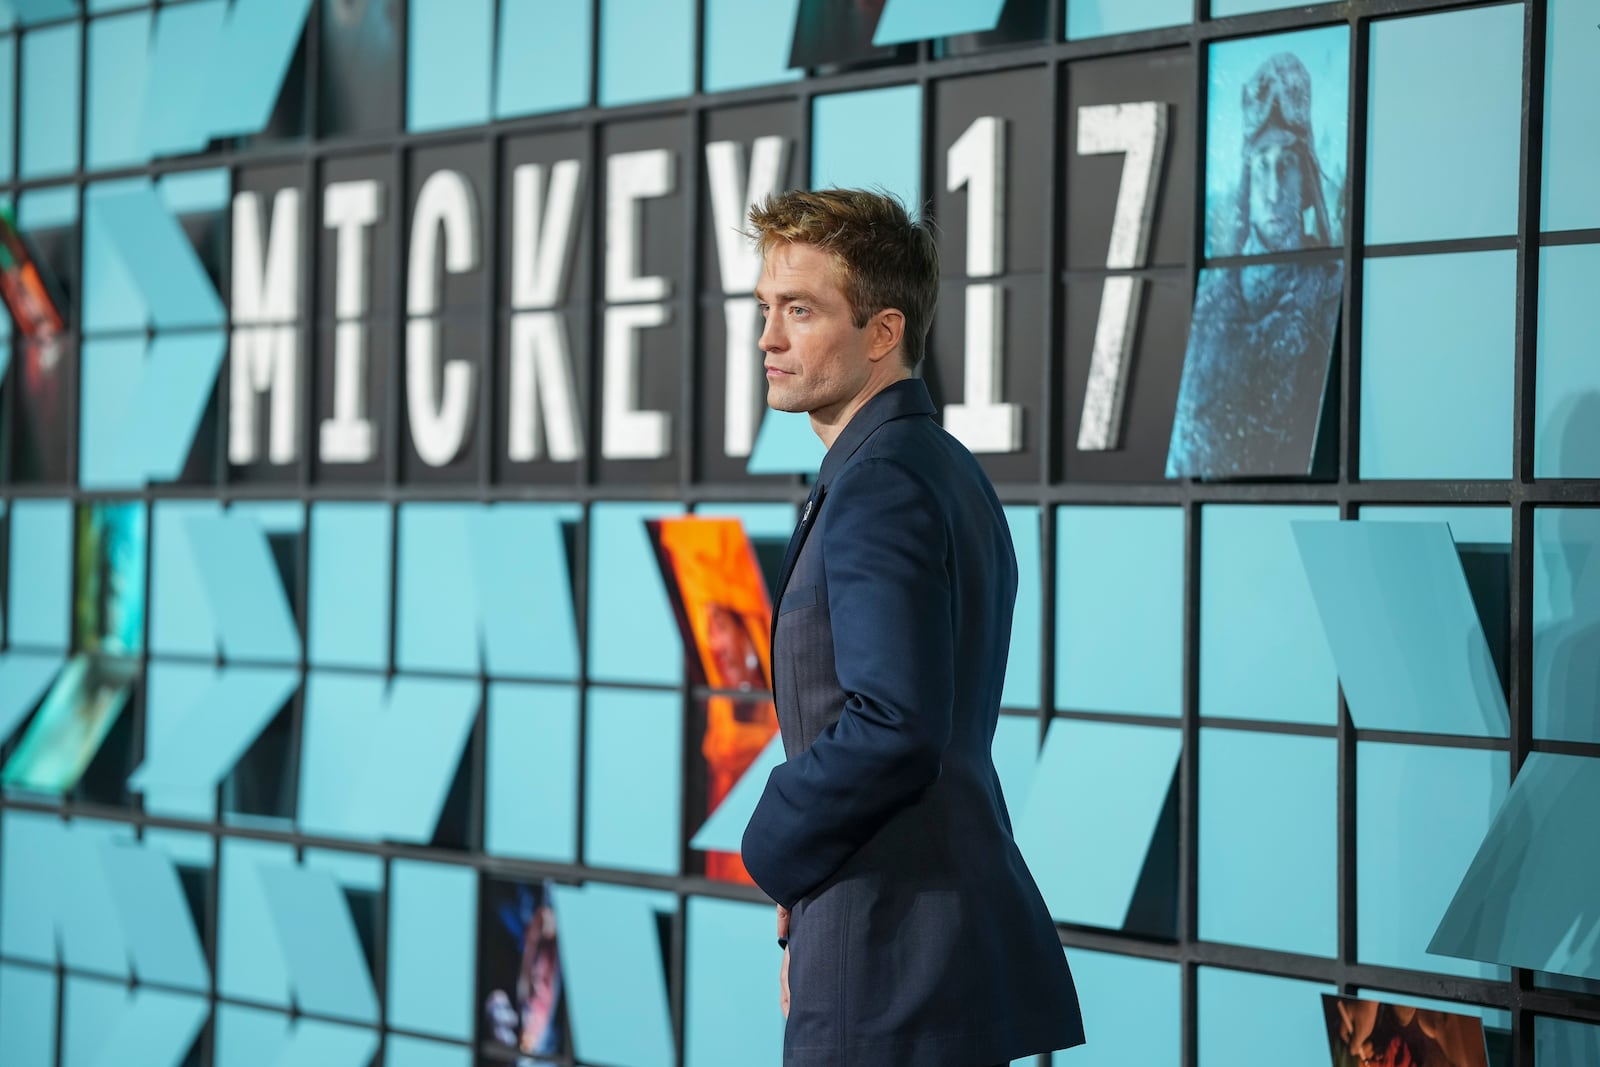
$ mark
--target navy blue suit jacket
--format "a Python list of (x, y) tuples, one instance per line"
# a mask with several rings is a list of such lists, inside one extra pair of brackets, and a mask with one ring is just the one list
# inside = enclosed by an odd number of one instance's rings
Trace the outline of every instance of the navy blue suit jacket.
[(1009, 643), (1018, 572), (1008, 526), (990, 483), (975, 459), (933, 420), (934, 409), (923, 382), (907, 379), (874, 396), (845, 427), (829, 450), (785, 562), (773, 644), (774, 694), (787, 760), (773, 771), (743, 838), (743, 859), (752, 877), (775, 901), (791, 909), (791, 1010), (785, 1033), (785, 1067), (856, 1066), (977, 1067), (1083, 1042), (1075, 989), (1052, 921), (1018, 850), (991, 756)]

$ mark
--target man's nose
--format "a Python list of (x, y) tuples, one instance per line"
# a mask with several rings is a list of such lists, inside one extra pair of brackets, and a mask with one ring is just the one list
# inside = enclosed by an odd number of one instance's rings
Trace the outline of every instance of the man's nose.
[(783, 347), (782, 343), (780, 319), (778, 315), (772, 315), (766, 319), (762, 332), (758, 341), (758, 347), (764, 352), (776, 351)]

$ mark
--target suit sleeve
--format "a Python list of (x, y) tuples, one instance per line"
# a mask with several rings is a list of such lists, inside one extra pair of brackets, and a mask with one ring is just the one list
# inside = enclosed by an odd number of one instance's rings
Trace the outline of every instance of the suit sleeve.
[(778, 903), (790, 907), (834, 873), (891, 818), (937, 778), (951, 730), (954, 695), (954, 642), (946, 524), (929, 487), (898, 462), (869, 458), (851, 467), (830, 486), (820, 518), (836, 673), (846, 698), (841, 715), (806, 751), (774, 769), (744, 835), (742, 854), (751, 878)]

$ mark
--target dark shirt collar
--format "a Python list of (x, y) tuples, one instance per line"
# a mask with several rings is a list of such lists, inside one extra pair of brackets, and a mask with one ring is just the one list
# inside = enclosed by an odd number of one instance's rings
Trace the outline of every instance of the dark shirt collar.
[(825, 485), (875, 430), (888, 421), (910, 415), (933, 415), (937, 411), (925, 384), (921, 379), (909, 378), (892, 384), (871, 398), (848, 422), (827, 452), (820, 469), (817, 480), (819, 485)]

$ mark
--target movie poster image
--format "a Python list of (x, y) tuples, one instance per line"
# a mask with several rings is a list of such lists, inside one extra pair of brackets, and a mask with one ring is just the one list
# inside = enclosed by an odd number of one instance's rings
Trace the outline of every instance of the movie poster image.
[[(688, 659), (698, 682), (718, 692), (706, 699), (700, 745), (705, 771), (705, 802), (701, 818), (715, 810), (778, 730), (775, 708), (769, 696), (772, 613), (766, 584), (751, 542), (738, 520), (687, 516), (658, 520), (648, 524), (666, 585), (673, 601)], [(753, 885), (738, 854), (709, 852), (705, 853), (707, 878)]]
[(1307, 477), (1314, 470), (1342, 301), (1343, 262), (1336, 260), (1320, 262), (1276, 262), (1202, 270), (1197, 289), (1165, 470), (1167, 478)]
[(790, 68), (811, 68), (893, 58), (897, 53), (896, 46), (874, 47), (872, 43), (887, 0), (801, 0), (795, 25), (789, 63)]
[(12, 380), (17, 393), (15, 404), (15, 445), (13, 476), (20, 481), (68, 481), (66, 465), (67, 404), (74, 387), (69, 358), (71, 345), (66, 335), (66, 308), (59, 281), (41, 259), (32, 243), (20, 233), (12, 210), (0, 208), (0, 294), (14, 327), (12, 345)]
[(143, 649), (146, 602), (145, 572), (147, 533), (146, 512), (142, 502), (99, 502), (80, 506), (77, 512), (78, 531), (76, 596), (74, 608), (77, 647), (85, 652), (115, 657), (139, 655)]
[(1473, 1016), (1376, 1001), (1323, 994), (1323, 1001), (1332, 1067), (1490, 1067), (1482, 1020)]
[(517, 1064), (542, 1063), (564, 1056), (566, 1026), (557, 920), (549, 883), (489, 879), (483, 886), (479, 955), (482, 1032), (482, 1043), (488, 1049), (509, 1053)]
[(58, 676), (0, 776), (0, 786), (55, 795), (66, 793), (77, 785), (129, 702), (138, 661), (79, 653), (71, 659)]
[(1206, 186), (1206, 257), (1262, 255), (1343, 245), (1349, 98), (1349, 29), (1342, 25), (1313, 30), (1222, 42), (1210, 47), (1208, 74)]

